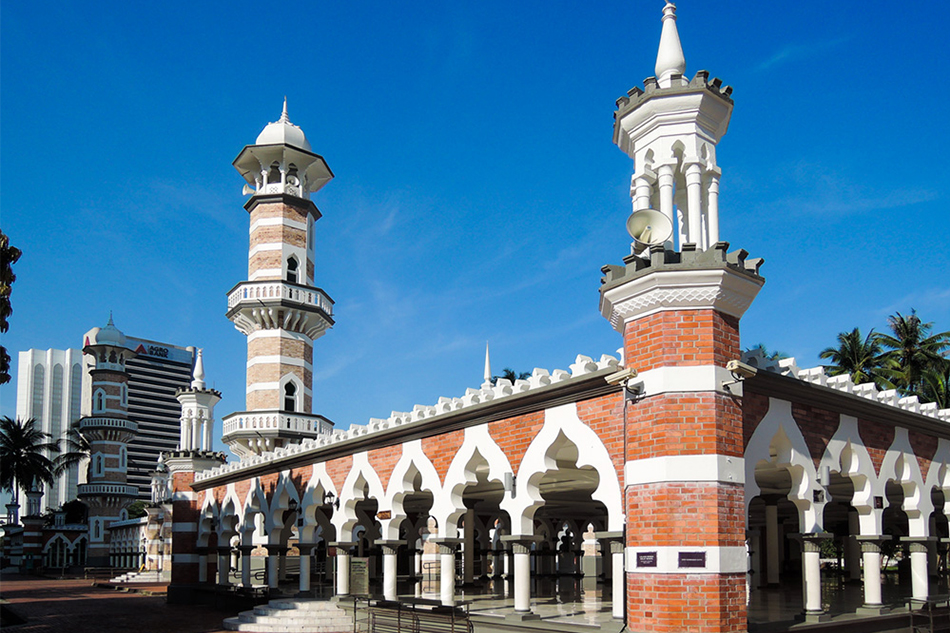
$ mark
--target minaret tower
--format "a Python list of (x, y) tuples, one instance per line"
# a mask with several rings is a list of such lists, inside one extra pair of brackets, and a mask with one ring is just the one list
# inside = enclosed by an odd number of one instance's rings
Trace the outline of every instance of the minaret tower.
[(696, 631), (746, 631), (746, 564), (741, 384), (735, 384), (725, 366), (740, 356), (739, 321), (765, 281), (757, 273), (762, 260), (748, 260), (745, 250), (728, 253), (728, 244), (719, 240), (717, 143), (726, 131), (733, 105), (730, 89), (700, 70), (690, 81), (685, 78), (685, 61), (676, 26), (675, 5), (666, 2), (655, 75), (617, 101), (613, 141), (636, 161), (631, 194), (634, 212), (626, 224), (637, 244), (622, 266), (605, 266), (601, 290), (601, 312), (623, 336), (625, 366), (636, 370), (643, 389), (626, 407), (625, 501), (626, 505), (626, 623), (631, 630)]
[(126, 518), (124, 510), (138, 495), (138, 487), (127, 484), (127, 445), (138, 432), (137, 423), (128, 418), (128, 376), (126, 362), (137, 354), (127, 345), (125, 335), (116, 328), (111, 317), (105, 327), (92, 329), (85, 336), (83, 352), (91, 357), (93, 365), (89, 372), (91, 380), (91, 413), (79, 420), (79, 431), (90, 444), (90, 461), (88, 482), (79, 485), (78, 496), (88, 506), (89, 544), (86, 558), (90, 566), (110, 566), (110, 546), (106, 528), (112, 523)]
[(176, 392), (176, 396), (182, 407), (181, 419), (179, 451), (199, 451), (208, 452), (212, 451), (214, 416), (214, 407), (221, 399), (221, 393), (216, 390), (206, 388), (203, 360), (203, 350), (199, 349), (197, 353), (192, 382), (190, 388), (180, 389)]
[(246, 411), (224, 417), (224, 441), (242, 458), (332, 431), (332, 424), (322, 416), (312, 415), (313, 342), (333, 326), (333, 300), (321, 289), (314, 286), (315, 245), (314, 224), (322, 216), (309, 197), (334, 177), (322, 156), (314, 153), (302, 130), (290, 122), (285, 98), (283, 111), (278, 121), (267, 125), (253, 144), (245, 147), (233, 163), (247, 182), (243, 192), (252, 196), (245, 206), (250, 215), (250, 243), (247, 281), (241, 282), (229, 292), (227, 316), (248, 339)]

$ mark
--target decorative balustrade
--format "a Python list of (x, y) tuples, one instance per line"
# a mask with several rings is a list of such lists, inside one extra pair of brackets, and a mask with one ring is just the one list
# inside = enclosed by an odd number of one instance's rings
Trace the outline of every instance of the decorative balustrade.
[(121, 418), (101, 417), (88, 417), (80, 419), (79, 426), (80, 430), (100, 428), (123, 429), (134, 433), (138, 431), (138, 427), (137, 423), (131, 420)]
[(254, 281), (242, 282), (231, 291), (228, 296), (228, 308), (232, 309), (243, 303), (252, 303), (257, 304), (258, 300), (264, 301), (276, 299), (304, 306), (314, 306), (324, 311), (327, 315), (332, 317), (333, 301), (321, 290), (278, 280), (269, 280), (267, 281)]
[(332, 433), (332, 425), (326, 420), (318, 416), (308, 416), (297, 414), (271, 411), (258, 413), (250, 412), (241, 412), (232, 414), (223, 418), (223, 436), (227, 436), (244, 431), (289, 431), (312, 436)]
[(138, 488), (132, 485), (122, 484), (97, 483), (95, 484), (80, 484), (78, 487), (78, 496), (106, 495), (111, 496), (138, 496)]

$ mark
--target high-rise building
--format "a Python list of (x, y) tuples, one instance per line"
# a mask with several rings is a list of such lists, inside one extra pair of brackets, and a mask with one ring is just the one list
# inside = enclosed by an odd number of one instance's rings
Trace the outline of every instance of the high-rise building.
[[(79, 419), (82, 411), (83, 391), (83, 367), (82, 352), (77, 349), (60, 350), (56, 349), (41, 350), (32, 349), (19, 353), (17, 385), (17, 418), (24, 419), (34, 418), (39, 424), (40, 429), (54, 438), (61, 438), (71, 424)], [(79, 480), (79, 471), (78, 467), (66, 473), (49, 488), (45, 498), (48, 507), (56, 507), (76, 497)]]

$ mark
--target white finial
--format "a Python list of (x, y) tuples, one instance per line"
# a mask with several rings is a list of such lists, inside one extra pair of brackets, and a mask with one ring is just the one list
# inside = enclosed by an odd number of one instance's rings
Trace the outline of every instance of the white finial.
[(204, 389), (206, 385), (204, 379), (205, 375), (203, 365), (203, 350), (198, 348), (196, 358), (195, 367), (193, 373), (193, 379), (190, 386), (195, 389)]
[(287, 98), (285, 95), (284, 100), (282, 114), (278, 122), (289, 123), (289, 118), (287, 110)]
[(484, 369), (484, 381), (482, 386), (484, 387), (488, 386), (489, 387), (492, 385), (491, 378), (492, 377), (490, 365), (489, 348), (489, 344), (486, 340), (485, 362)]
[(114, 327), (113, 317), (113, 313), (111, 309), (110, 311), (110, 315), (109, 320), (107, 324), (108, 326), (112, 326)]
[(685, 74), (686, 63), (676, 25), (676, 8), (674, 3), (667, 1), (663, 10), (662, 29), (660, 41), (655, 68), (655, 74), (660, 88), (666, 88), (672, 85), (671, 78), (672, 74)]

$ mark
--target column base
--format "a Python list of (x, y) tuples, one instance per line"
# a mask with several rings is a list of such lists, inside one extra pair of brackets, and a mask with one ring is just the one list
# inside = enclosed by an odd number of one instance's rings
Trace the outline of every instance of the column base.
[(805, 623), (816, 623), (827, 622), (831, 620), (832, 616), (824, 612), (805, 612), (801, 617), (803, 618)]
[(864, 605), (857, 608), (855, 613), (859, 615), (884, 615), (890, 612), (890, 608), (880, 605)]
[(505, 615), (505, 620), (510, 621), (519, 622), (528, 621), (539, 620), (541, 619), (539, 615), (529, 611), (523, 612), (516, 611)]

